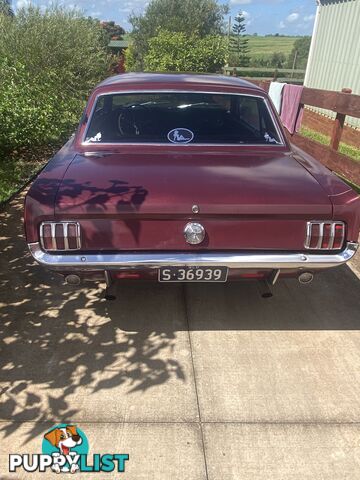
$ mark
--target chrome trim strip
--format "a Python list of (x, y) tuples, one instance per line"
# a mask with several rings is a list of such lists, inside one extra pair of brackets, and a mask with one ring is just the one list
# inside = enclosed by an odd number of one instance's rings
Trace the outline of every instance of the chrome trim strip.
[(307, 222), (306, 231), (306, 238), (304, 247), (308, 249), (310, 246), (312, 230), (312, 224), (311, 222)]
[(76, 236), (77, 248), (80, 249), (81, 249), (81, 233), (80, 224), (77, 222), (75, 223), (76, 227)]
[(333, 247), (334, 242), (335, 238), (335, 223), (332, 223), (331, 226), (329, 242), (329, 243), (328, 247), (330, 251)]
[(342, 223), (344, 222), (336, 222), (336, 224), (342, 224), (343, 226), (342, 232), (341, 243), (340, 248), (342, 248), (344, 243), (345, 237), (345, 224)]
[(68, 224), (67, 222), (63, 224), (63, 228), (64, 244), (64, 249), (67, 250), (69, 249), (68, 234)]
[(49, 224), (51, 228), (52, 245), (52, 249), (56, 251), (57, 250), (56, 233), (56, 223), (49, 223)]
[(328, 254), (322, 253), (305, 254), (301, 252), (289, 253), (226, 252), (140, 252), (134, 253), (128, 252), (112, 254), (106, 254), (102, 253), (94, 254), (81, 253), (77, 254), (53, 254), (42, 250), (39, 243), (28, 244), (31, 254), (38, 263), (53, 270), (67, 271), (106, 270), (153, 270), (163, 266), (226, 266), (230, 268), (240, 268), (293, 269), (306, 269), (310, 270), (334, 267), (345, 263), (353, 257), (359, 245), (350, 241), (342, 252)]
[[(166, 142), (162, 143), (158, 142), (150, 143), (124, 143), (106, 143), (86, 142), (86, 138), (97, 103), (100, 97), (111, 95), (117, 95), (157, 93), (188, 93), (228, 95), (235, 95), (259, 98), (263, 100), (276, 129), (278, 135), (282, 142), (275, 144), (266, 144), (261, 146), (272, 147), (282, 147), (286, 146), (286, 142), (277, 120), (270, 106), (270, 103), (266, 95), (255, 94), (235, 92), (208, 91), (202, 90), (188, 90), (166, 89), (146, 89), (142, 90), (121, 90), (106, 92), (97, 94), (95, 98), (90, 112), (88, 118), (84, 132), (80, 142), (82, 146), (96, 145), (107, 146), (137, 145), (135, 146), (153, 145), (168, 146), (172, 144)], [(259, 147), (259, 144), (219, 144), (195, 143), (191, 145), (212, 147), (210, 146), (225, 146), (242, 147), (255, 146)], [(175, 146), (179, 146), (179, 144), (174, 144)], [(238, 87), (242, 89), (246, 87)]]
[[(182, 143), (184, 144), (176, 143), (163, 143), (157, 142), (137, 143), (125, 142), (121, 143), (93, 142), (82, 142), (80, 147), (92, 147), (96, 146), (101, 147), (116, 147), (116, 148), (124, 146), (145, 146), (168, 147), (175, 148), (181, 146), (182, 148), (207, 147), (205, 148), (216, 147), (224, 147), (239, 148), (256, 147), (260, 149), (262, 148), (274, 148), (279, 147), (284, 148), (285, 144), (281, 143), (273, 144), (269, 143), (265, 144), (242, 144), (208, 143)], [(83, 155), (88, 156), (88, 152), (92, 155), (93, 152), (96, 153), (96, 149), (92, 152), (83, 151), (83, 152), (79, 151), (79, 155)], [(101, 155), (105, 156), (103, 151), (99, 148), (99, 157), (101, 153)], [(107, 155), (110, 155), (114, 152), (107, 152)]]
[(318, 242), (316, 248), (317, 249), (321, 249), (322, 247), (324, 232), (324, 223), (320, 223), (319, 226), (319, 237)]
[(44, 239), (43, 228), (44, 224), (43, 223), (41, 224), (40, 225), (39, 233), (40, 243), (43, 248), (45, 247), (44, 244)]

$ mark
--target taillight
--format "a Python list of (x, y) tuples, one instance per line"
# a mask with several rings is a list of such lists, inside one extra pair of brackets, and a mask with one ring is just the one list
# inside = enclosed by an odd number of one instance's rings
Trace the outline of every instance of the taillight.
[(77, 222), (43, 222), (40, 226), (40, 241), (43, 249), (49, 251), (60, 251), (77, 250), (81, 248), (80, 224)]
[(345, 228), (344, 224), (335, 224), (335, 227), (334, 240), (332, 248), (335, 249), (340, 249), (343, 247), (345, 236)]
[(305, 249), (326, 250), (338, 250), (343, 247), (345, 236), (345, 223), (338, 221), (313, 221), (307, 222), (307, 226), (305, 244)]

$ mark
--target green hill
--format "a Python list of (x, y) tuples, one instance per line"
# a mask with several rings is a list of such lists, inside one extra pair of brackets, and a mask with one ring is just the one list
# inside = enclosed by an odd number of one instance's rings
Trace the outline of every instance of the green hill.
[[(294, 44), (296, 40), (301, 37), (291, 36), (246, 36), (249, 40), (249, 55), (252, 57), (260, 57), (269, 56), (275, 53), (282, 53), (287, 56), (291, 53)], [(123, 40), (130, 41), (130, 33), (123, 34)]]
[(287, 56), (291, 53), (293, 46), (295, 42), (299, 37), (291, 36), (292, 37), (260, 36), (248, 36), (249, 42), (249, 56), (253, 58), (261, 57), (270, 56), (274, 53), (282, 53)]

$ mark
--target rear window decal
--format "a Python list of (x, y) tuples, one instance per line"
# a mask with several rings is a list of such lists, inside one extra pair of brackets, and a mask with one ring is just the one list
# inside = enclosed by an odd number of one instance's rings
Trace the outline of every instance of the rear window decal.
[(192, 141), (194, 137), (194, 133), (190, 130), (186, 128), (175, 128), (168, 132), (167, 137), (170, 142), (175, 143), (188, 143)]

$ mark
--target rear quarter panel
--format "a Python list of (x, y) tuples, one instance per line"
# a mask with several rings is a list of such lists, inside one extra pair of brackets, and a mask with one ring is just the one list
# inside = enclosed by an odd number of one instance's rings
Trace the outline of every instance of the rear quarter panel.
[(311, 173), (328, 195), (333, 207), (333, 219), (346, 222), (347, 228), (346, 236), (348, 241), (352, 241), (357, 242), (359, 237), (360, 225), (360, 196), (347, 184), (336, 175), (318, 161), (296, 146), (291, 145), (294, 157), (303, 167)]
[(68, 167), (75, 156), (73, 148), (74, 138), (73, 136), (50, 160), (46, 166), (32, 184), (25, 198), (24, 213), (24, 223), (26, 239), (28, 243), (38, 242), (39, 238), (39, 224), (44, 220), (48, 220), (54, 217), (55, 200), (58, 189)]

